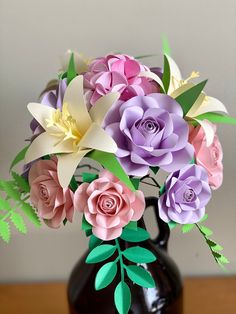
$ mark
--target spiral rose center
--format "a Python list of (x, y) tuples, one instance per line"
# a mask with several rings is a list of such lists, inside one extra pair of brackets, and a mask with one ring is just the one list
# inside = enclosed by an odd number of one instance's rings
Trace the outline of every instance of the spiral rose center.
[(39, 192), (40, 197), (43, 201), (47, 201), (49, 197), (48, 191), (44, 185), (40, 185)]
[(150, 134), (153, 134), (159, 132), (160, 128), (160, 126), (158, 122), (152, 119), (147, 119), (143, 121), (142, 120), (141, 125), (142, 129), (146, 132)]
[(105, 195), (102, 195), (99, 200), (99, 206), (101, 210), (104, 214), (114, 214), (116, 211), (117, 205), (117, 201), (114, 197)]
[(184, 201), (189, 202), (190, 202), (194, 199), (195, 195), (195, 191), (194, 193), (193, 189), (188, 189), (184, 192), (184, 196), (183, 194)]

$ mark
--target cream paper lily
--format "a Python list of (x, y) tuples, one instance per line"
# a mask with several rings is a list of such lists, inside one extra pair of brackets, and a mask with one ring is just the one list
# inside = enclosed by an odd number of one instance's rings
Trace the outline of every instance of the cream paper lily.
[(65, 188), (69, 185), (71, 179), (78, 165), (83, 157), (91, 150), (98, 150), (111, 153), (115, 153), (117, 149), (116, 143), (105, 131), (101, 126), (105, 116), (112, 105), (119, 97), (119, 93), (110, 93), (100, 98), (88, 113), (83, 94), (83, 76), (78, 76), (69, 83), (64, 96), (62, 111), (44, 105), (39, 103), (32, 103), (28, 104), (28, 109), (33, 116), (39, 123), (44, 128), (45, 132), (40, 135), (33, 141), (28, 150), (25, 157), (25, 162), (28, 163), (43, 156), (53, 154), (58, 154), (58, 176), (61, 186)]

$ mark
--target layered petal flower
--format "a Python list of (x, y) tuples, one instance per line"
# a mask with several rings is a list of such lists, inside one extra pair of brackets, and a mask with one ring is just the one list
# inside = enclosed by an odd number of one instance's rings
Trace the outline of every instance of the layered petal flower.
[(70, 83), (65, 92), (62, 109), (57, 109), (37, 103), (30, 103), (27, 108), (45, 131), (34, 140), (26, 153), (25, 162), (28, 163), (43, 156), (53, 154), (58, 154), (58, 175), (60, 184), (64, 187), (67, 187), (81, 159), (90, 151), (94, 149), (112, 153), (116, 153), (117, 147), (115, 141), (105, 132), (101, 125), (107, 112), (112, 105), (119, 97), (119, 93), (111, 93), (107, 95), (99, 100), (99, 111), (95, 103), (90, 113), (85, 103), (83, 93), (83, 76), (77, 76)]

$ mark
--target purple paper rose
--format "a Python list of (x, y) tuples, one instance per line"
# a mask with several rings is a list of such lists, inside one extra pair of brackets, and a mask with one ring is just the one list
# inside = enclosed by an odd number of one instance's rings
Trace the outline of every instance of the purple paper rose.
[[(67, 88), (67, 81), (68, 80), (64, 79), (59, 81), (58, 86), (54, 88), (43, 93), (40, 99), (40, 103), (53, 108), (61, 110), (64, 96), (66, 88)], [(33, 135), (31, 139), (32, 140), (37, 136), (43, 132), (44, 132), (44, 130), (38, 122), (34, 119), (33, 119), (30, 124), (31, 131), (33, 132)]]
[(195, 223), (201, 220), (205, 213), (205, 206), (209, 201), (211, 197), (211, 190), (208, 181), (208, 175), (205, 169), (198, 165), (187, 165), (182, 169), (170, 175), (167, 179), (165, 185), (165, 192), (160, 196), (158, 206), (159, 204), (159, 212), (160, 218), (166, 222), (173, 221), (182, 224), (190, 224)]
[(93, 105), (101, 97), (110, 92), (117, 92), (121, 93), (120, 100), (127, 100), (137, 95), (145, 95), (159, 91), (157, 84), (148, 78), (139, 76), (141, 72), (150, 71), (149, 68), (143, 65), (132, 57), (127, 55), (118, 54), (116, 55), (109, 55), (93, 60), (89, 66), (89, 71), (84, 74), (84, 80), (85, 94), (88, 105)]
[(154, 93), (147, 96), (136, 96), (124, 103), (118, 102), (110, 110), (105, 120), (105, 129), (113, 138), (117, 144), (118, 148), (116, 155), (128, 175), (145, 176), (148, 172), (150, 166), (156, 166), (168, 172), (172, 172), (178, 170), (188, 164), (193, 157), (194, 151), (192, 145), (188, 143), (188, 138), (189, 130), (187, 122), (183, 118), (183, 112), (181, 107), (174, 99), (167, 95), (163, 94)]

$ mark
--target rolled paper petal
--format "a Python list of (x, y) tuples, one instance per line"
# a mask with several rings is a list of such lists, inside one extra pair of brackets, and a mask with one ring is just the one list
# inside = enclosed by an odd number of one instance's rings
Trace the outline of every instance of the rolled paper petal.
[(77, 126), (79, 131), (83, 134), (86, 132), (92, 122), (85, 103), (83, 92), (83, 76), (82, 75), (75, 77), (70, 83), (65, 92), (63, 103), (63, 104), (67, 104), (68, 108), (69, 111), (71, 115), (77, 122)]
[(82, 159), (90, 150), (91, 149), (86, 149), (82, 150), (79, 150), (75, 153), (59, 155), (58, 158), (58, 177), (60, 184), (63, 188), (67, 188), (70, 183), (71, 179), (75, 172), (78, 165)]
[(26, 152), (25, 161), (26, 164), (44, 156), (60, 153), (71, 153), (74, 151), (73, 144), (70, 139), (66, 141), (59, 143), (58, 142), (58, 138), (49, 134), (46, 132), (40, 134), (31, 144)]
[(53, 108), (39, 103), (29, 103), (27, 107), (29, 111), (38, 123), (46, 130), (47, 128), (48, 123), (47, 120), (50, 119), (53, 114), (54, 112), (55, 114), (56, 109)]

